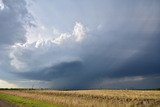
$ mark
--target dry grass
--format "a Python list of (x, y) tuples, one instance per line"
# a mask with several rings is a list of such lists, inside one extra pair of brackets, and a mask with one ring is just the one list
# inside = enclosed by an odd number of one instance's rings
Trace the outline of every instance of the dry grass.
[(129, 90), (88, 90), (70, 91), (65, 91), (47, 90), (2, 90), (4, 91), (0, 91), (1, 93), (5, 93), (32, 99), (38, 99), (36, 100), (46, 101), (52, 103), (62, 104), (66, 106), (85, 107), (128, 107), (133, 107), (137, 106), (144, 107), (160, 107), (160, 91), (155, 91)]

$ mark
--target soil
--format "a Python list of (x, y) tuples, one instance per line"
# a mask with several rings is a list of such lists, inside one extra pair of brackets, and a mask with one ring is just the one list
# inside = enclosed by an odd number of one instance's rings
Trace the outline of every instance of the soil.
[(19, 107), (11, 103), (0, 99), (0, 107)]

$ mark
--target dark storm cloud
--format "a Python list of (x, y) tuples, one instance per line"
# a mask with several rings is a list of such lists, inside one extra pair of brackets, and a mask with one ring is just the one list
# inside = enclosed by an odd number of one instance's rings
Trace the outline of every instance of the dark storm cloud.
[(116, 69), (115, 70), (112, 75), (113, 76), (132, 76), (143, 75), (141, 76), (150, 75), (160, 75), (160, 55), (159, 57), (160, 51), (160, 47), (159, 49), (160, 43), (160, 38), (159, 34), (155, 36), (153, 34), (153, 37), (148, 41), (150, 41), (144, 49), (141, 49), (141, 52), (136, 54), (131, 58), (127, 61), (121, 66)]
[[(23, 43), (26, 41), (26, 37), (25, 36), (26, 32), (26, 28), (27, 26), (31, 26), (30, 19), (31, 19), (31, 15), (29, 13), (27, 9), (27, 5), (25, 1), (26, 0), (0, 0), (0, 80), (2, 80), (11, 81), (16, 79), (16, 77), (15, 75), (10, 73), (12, 71), (14, 71), (10, 64), (9, 51), (11, 46), (16, 43), (18, 42)], [(4, 87), (6, 87), (5, 85)]]
[[(74, 38), (66, 39), (64, 37), (65, 43), (59, 44), (60, 45), (50, 43), (46, 44), (42, 42), (41, 47), (35, 47), (36, 41), (32, 44), (26, 44), (25, 43), (26, 47), (21, 45), (16, 47), (15, 49), (11, 50), (11, 65), (15, 65), (19, 68), (24, 68), (16, 70), (15, 66), (12, 66), (14, 69), (10, 71), (19, 78), (23, 79), (34, 80), (49, 81), (52, 88), (59, 88), (82, 89), (105, 87), (110, 88), (124, 88), (128, 87), (147, 88), (160, 87), (157, 81), (160, 80), (160, 36), (160, 6), (159, 8), (160, 2), (157, 0), (150, 1), (148, 0), (137, 0), (133, 1), (129, 0), (119, 1), (109, 0), (107, 1), (103, 1), (104, 10), (102, 11), (103, 15), (97, 16), (103, 19), (100, 24), (97, 28), (89, 28), (85, 36), (84, 40), (77, 43), (71, 40)], [(5, 7), (0, 13), (0, 45), (7, 44), (13, 44), (17, 42), (24, 42), (26, 38), (25, 39), (26, 30), (24, 27), (25, 18), (29, 17), (28, 12), (26, 8), (26, 3), (23, 1), (19, 1), (15, 2), (11, 0), (3, 0)], [(93, 12), (94, 6), (90, 6), (93, 8), (89, 8), (89, 15), (85, 13), (86, 18), (82, 17), (86, 25), (95, 21), (98, 22), (96, 18), (92, 20), (90, 16), (94, 16)], [(85, 5), (86, 8), (83, 10), (87, 11), (86, 3), (80, 2), (81, 5)], [(11, 69), (10, 62), (8, 62), (8, 67), (7, 68)], [(87, 2), (89, 5), (91, 1), (88, 0)], [(4, 57), (0, 53), (0, 57)], [(79, 32), (83, 34), (83, 31)], [(91, 26), (95, 24), (91, 24)]]
[(82, 62), (80, 61), (73, 61), (71, 62), (65, 62), (55, 65), (51, 67), (45, 68), (44, 69), (32, 72), (18, 73), (21, 75), (30, 79), (41, 80), (49, 80), (47, 81), (52, 80), (58, 78), (63, 78), (65, 77), (70, 78), (74, 76), (72, 75), (77, 75), (78, 72), (82, 70)]
[[(96, 30), (89, 32), (89, 35), (84, 42), (82, 42), (81, 46), (72, 48), (76, 50), (64, 49), (64, 56), (65, 54), (65, 50), (67, 54), (74, 52), (75, 56), (77, 56), (83, 61), (75, 61), (67, 62), (63, 61), (59, 64), (37, 70), (31, 72), (17, 73), (22, 77), (30, 79), (52, 81), (58, 83), (55, 85), (50, 85), (54, 88), (79, 88), (77, 89), (86, 88), (97, 88), (104, 80), (111, 81), (114, 79), (117, 81), (116, 86), (120, 88), (135, 86), (136, 87), (143, 88), (143, 85), (146, 89), (148, 84), (152, 84), (151, 87), (160, 87), (160, 85), (154, 81), (159, 81), (160, 71), (160, 30), (160, 19), (159, 21), (160, 14), (159, 1), (153, 0), (155, 1), (132, 1), (131, 4), (129, 0), (119, 4), (113, 3), (112, 5), (113, 13), (108, 16), (107, 17), (108, 22), (105, 23), (101, 29)], [(133, 81), (127, 81), (123, 83), (126, 84), (122, 86), (118, 83), (118, 79), (128, 78), (132, 78), (136, 77), (143, 77), (144, 79)], [(115, 87), (112, 83), (107, 87)], [(78, 54), (75, 54), (77, 50)], [(105, 85), (101, 87), (106, 87)], [(45, 56), (48, 58), (49, 56)]]
[(26, 2), (23, 0), (2, 0), (4, 5), (3, 11), (2, 9), (0, 12), (0, 45), (9, 45), (19, 42), (25, 42), (26, 38), (25, 37), (26, 30), (24, 25), (30, 21), (27, 22), (27, 19), (28, 21), (30, 16), (27, 9), (26, 8)]
[[(25, 78), (38, 80), (53, 81), (60, 85), (59, 86), (55, 85), (52, 86), (52, 88), (60, 88), (79, 89), (98, 88), (100, 88), (94, 84), (100, 84), (103, 80), (107, 79), (108, 81), (112, 81), (112, 79), (119, 79), (127, 77), (128, 78), (130, 77), (141, 76), (147, 79), (136, 82), (132, 81), (128, 82), (122, 82), (122, 87), (120, 84), (110, 85), (107, 87), (120, 88), (135, 87), (139, 88), (143, 88), (144, 85), (147, 89), (147, 86), (148, 83), (152, 84), (152, 85), (148, 87), (152, 88), (151, 86), (156, 87), (160, 86), (154, 81), (158, 80), (160, 80), (155, 77), (160, 76), (160, 56), (159, 58), (160, 51), (158, 47), (159, 47), (159, 40), (160, 40), (159, 36), (155, 35), (149, 39), (145, 45), (142, 49), (140, 47), (140, 50), (127, 59), (128, 60), (122, 58), (126, 58), (126, 55), (130, 53), (128, 49), (137, 49), (138, 44), (134, 44), (133, 46), (125, 44), (133, 44), (131, 43), (139, 40), (131, 41), (134, 39), (128, 40), (129, 41), (128, 43), (124, 42), (116, 43), (118, 44), (113, 45), (110, 48), (106, 46), (102, 48), (94, 48), (98, 45), (99, 46), (97, 47), (105, 45), (104, 44), (102, 39), (100, 43), (92, 44), (94, 43), (84, 44), (88, 46), (92, 45), (89, 50), (88, 48), (84, 49), (86, 52), (84, 56), (81, 58), (83, 58), (83, 62), (79, 61), (68, 62), (64, 62), (35, 72), (35, 71), (23, 73), (19, 73), (19, 75)], [(144, 39), (144, 38), (140, 40), (139, 41), (140, 44)], [(139, 85), (137, 84), (142, 84), (143, 82), (143, 86)], [(118, 50), (122, 47), (123, 45), (123, 49)], [(64, 81), (62, 83), (58, 82), (60, 81)], [(107, 86), (101, 86), (102, 88)], [(151, 80), (155, 78), (156, 80)], [(132, 85), (129, 84), (132, 83)], [(105, 38), (100, 38), (103, 39)]]

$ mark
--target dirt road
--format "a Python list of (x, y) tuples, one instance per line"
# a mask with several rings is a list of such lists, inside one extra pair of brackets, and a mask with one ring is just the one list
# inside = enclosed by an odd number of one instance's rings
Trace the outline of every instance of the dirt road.
[(6, 101), (0, 99), (0, 107), (17, 107), (17, 106)]

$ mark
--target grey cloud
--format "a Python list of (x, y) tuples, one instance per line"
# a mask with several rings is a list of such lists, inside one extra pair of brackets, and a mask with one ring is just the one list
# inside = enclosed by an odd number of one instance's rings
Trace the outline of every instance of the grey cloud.
[(31, 21), (30, 23), (31, 17), (31, 16), (27, 9), (27, 5), (25, 1), (26, 0), (2, 0), (3, 5), (3, 9), (1, 6), (0, 15), (0, 75), (1, 73), (0, 78), (6, 80), (15, 80), (15, 78), (18, 78), (13, 74), (10, 73), (13, 72), (14, 72), (13, 67), (11, 67), (10, 62), (9, 53), (10, 47), (14, 44), (18, 42), (22, 43), (26, 41), (26, 37), (25, 36), (26, 32), (26, 28), (24, 27), (31, 26)]
[[(160, 23), (159, 19), (160, 15), (159, 1), (133, 1), (117, 2), (113, 1), (109, 7), (105, 12), (103, 12), (106, 19), (103, 24), (100, 30), (98, 29), (91, 29), (87, 34), (86, 38), (80, 43), (76, 44), (69, 40), (61, 45), (53, 45), (46, 47), (35, 48), (33, 45), (28, 48), (17, 48), (14, 54), (19, 60), (25, 63), (29, 67), (23, 72), (11, 72), (16, 75), (20, 78), (22, 78), (34, 80), (49, 81), (51, 82), (50, 86), (53, 88), (69, 88), (73, 89), (92, 88), (100, 88), (98, 87), (107, 88), (125, 88), (133, 86), (139, 88), (146, 88), (159, 87), (160, 85), (156, 82), (159, 80), (160, 72), (160, 58), (159, 56), (160, 52), (159, 43), (160, 39), (159, 35)], [(135, 77), (141, 77), (145, 79), (136, 81), (130, 80)], [(99, 85), (105, 81), (112, 81), (113, 84), (109, 84)], [(132, 78), (125, 81), (121, 81), (126, 78)], [(146, 87), (148, 83), (150, 86)]]
[(26, 41), (25, 34), (26, 33), (25, 24), (29, 24), (29, 19), (30, 15), (29, 14), (26, 6), (26, 2), (23, 0), (3, 0), (4, 5), (4, 9), (0, 11), (0, 45), (11, 45), (17, 42), (21, 42), (21, 43)]
[[(160, 52), (158, 46), (159, 48), (159, 37), (155, 35), (155, 36), (150, 38), (146, 43), (145, 41), (145, 45), (139, 48), (137, 48), (139, 44), (134, 44), (135, 41), (139, 41), (137, 39), (133, 41), (133, 39), (129, 39), (127, 43), (120, 39), (121, 41), (120, 43), (116, 42), (116, 44), (112, 44), (111, 47), (104, 45), (105, 39), (106, 41), (105, 37), (97, 39), (99, 38), (96, 35), (96, 40), (101, 42), (96, 42), (96, 44), (91, 43), (93, 42), (88, 42), (82, 46), (83, 48), (83, 54), (82, 52), (80, 56), (81, 56), (82, 62), (77, 61), (69, 62), (70, 63), (63, 62), (44, 69), (30, 72), (22, 73), (17, 74), (25, 78), (31, 79), (42, 80), (53, 81), (53, 83), (57, 82), (57, 85), (51, 85), (53, 89), (54, 88), (62, 88), (77, 89), (100, 88), (124, 88), (131, 87), (144, 88), (137, 84), (142, 84), (143, 82), (148, 81), (144, 86), (147, 87), (147, 84), (151, 82), (154, 87), (156, 87), (160, 86), (154, 81), (152, 81), (152, 78), (155, 77), (160, 76), (159, 59), (159, 54)], [(139, 81), (135, 81), (123, 82), (120, 84), (115, 86), (112, 84), (106, 85), (108, 86), (103, 85), (101, 86), (95, 84), (99, 84), (105, 80), (111, 81), (116, 78), (118, 83), (118, 79), (128, 77), (132, 77), (136, 76), (141, 76), (147, 79)], [(132, 53), (132, 51), (130, 53), (130, 49), (133, 50), (135, 49), (138, 51), (136, 53)], [(140, 44), (144, 39), (144, 38), (140, 40), (138, 37)], [(132, 54), (129, 57), (128, 54)], [(115, 82), (114, 84), (119, 84)], [(131, 85), (129, 84), (133, 84), (133, 86)], [(151, 76), (153, 77), (148, 77)]]
[(37, 71), (34, 71), (22, 73), (16, 73), (22, 76), (30, 79), (41, 80), (47, 80), (47, 81), (56, 79), (57, 78), (65, 78), (63, 77), (71, 78), (73, 77), (74, 79), (73, 75), (77, 75), (82, 69), (83, 66), (81, 61), (74, 61), (70, 62), (63, 62), (59, 64), (49, 67), (41, 69)]
[(159, 45), (160, 45), (159, 41), (160, 39), (158, 35), (156, 35), (151, 38), (150, 37), (150, 41), (143, 50), (142, 48), (140, 52), (136, 54), (131, 58), (127, 61), (121, 66), (116, 69), (115, 70), (113, 73), (114, 75), (111, 76), (130, 76), (135, 75), (133, 76), (140, 75), (160, 75), (160, 58), (159, 54), (160, 52)]

